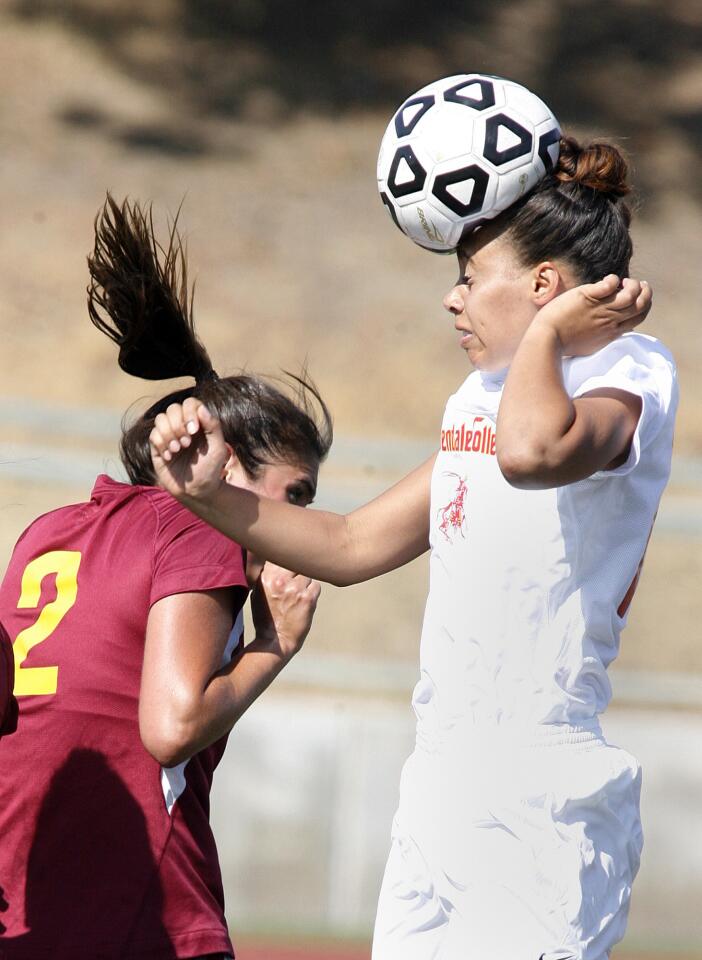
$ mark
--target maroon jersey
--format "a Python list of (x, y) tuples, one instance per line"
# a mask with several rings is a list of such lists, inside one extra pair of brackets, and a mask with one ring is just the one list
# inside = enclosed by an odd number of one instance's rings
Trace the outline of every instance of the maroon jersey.
[(166, 775), (141, 744), (138, 726), (138, 702), (146, 623), (151, 604), (168, 595), (234, 586), (237, 616), (247, 593), (242, 549), (195, 517), (162, 490), (118, 483), (104, 476), (98, 479), (89, 502), (65, 507), (37, 519), (19, 539), (0, 590), (0, 616), (14, 645), (15, 691), (21, 710), (16, 734), (0, 741), (0, 954), (3, 960), (102, 960), (129, 958), (168, 960), (232, 951), (225, 921), (221, 877), (209, 819), (209, 793), (213, 771), (225, 749), (223, 739)]

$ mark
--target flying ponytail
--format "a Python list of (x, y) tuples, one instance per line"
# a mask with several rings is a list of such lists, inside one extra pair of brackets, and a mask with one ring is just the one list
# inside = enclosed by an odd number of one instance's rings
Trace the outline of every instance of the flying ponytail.
[(127, 199), (119, 206), (108, 192), (106, 201), (96, 217), (94, 250), (89, 256), (88, 312), (92, 323), (120, 346), (118, 364), (125, 372), (144, 379), (154, 380), (190, 376), (199, 381), (213, 374), (212, 365), (206, 350), (195, 334), (193, 319), (193, 300), (188, 290), (187, 263), (184, 247), (177, 229), (177, 215), (171, 227), (167, 248), (162, 248), (155, 238), (151, 206), (144, 211), (138, 203)]
[(119, 346), (119, 365), (126, 373), (149, 380), (192, 376), (196, 386), (172, 392), (158, 400), (132, 424), (123, 426), (119, 455), (133, 484), (152, 485), (155, 481), (148, 438), (157, 414), (195, 394), (220, 420), (225, 438), (249, 476), (255, 477), (265, 463), (278, 462), (319, 465), (330, 449), (333, 435), (331, 414), (304, 368), (300, 375), (288, 374), (287, 393), (258, 376), (248, 374), (220, 378), (214, 371), (209, 355), (196, 334), (193, 319), (193, 298), (188, 286), (186, 252), (174, 220), (165, 248), (155, 237), (151, 206), (143, 210), (138, 202), (125, 200), (120, 207), (109, 193), (96, 218), (94, 248), (89, 257), (88, 313), (93, 324)]

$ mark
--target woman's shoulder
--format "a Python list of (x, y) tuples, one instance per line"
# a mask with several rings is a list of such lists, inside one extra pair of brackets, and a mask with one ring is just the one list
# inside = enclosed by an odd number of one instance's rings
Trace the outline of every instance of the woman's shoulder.
[[(675, 361), (669, 348), (659, 340), (651, 335), (635, 332), (624, 334), (595, 353), (586, 356), (566, 358), (563, 362), (563, 370), (566, 389), (572, 397), (591, 389), (608, 385), (625, 389), (628, 385), (637, 386), (634, 392), (638, 393), (641, 389), (669, 395), (676, 390), (677, 373)], [(593, 381), (599, 381), (592, 387)]]
[(659, 339), (649, 334), (635, 331), (624, 334), (608, 346), (613, 347), (620, 352), (643, 358), (649, 357), (654, 358), (660, 358), (675, 368), (675, 361), (671, 350)]
[(113, 513), (121, 508), (131, 511), (139, 508), (160, 518), (177, 517), (196, 519), (192, 513), (161, 487), (135, 484), (115, 479), (103, 473), (97, 478), (91, 494), (91, 502)]
[(179, 541), (185, 550), (187, 543), (193, 549), (204, 551), (213, 550), (229, 557), (242, 555), (242, 548), (193, 513), (161, 487), (126, 483), (102, 474), (97, 478), (90, 501), (111, 515), (118, 517), (130, 527), (136, 524), (146, 524), (143, 531), (146, 539), (151, 538), (157, 553)]
[(608, 344), (600, 350), (588, 356), (567, 358), (569, 362), (575, 365), (586, 363), (608, 363), (621, 357), (628, 356), (644, 362), (648, 361), (654, 364), (659, 359), (675, 366), (675, 362), (671, 351), (661, 340), (649, 334), (633, 331), (622, 335)]

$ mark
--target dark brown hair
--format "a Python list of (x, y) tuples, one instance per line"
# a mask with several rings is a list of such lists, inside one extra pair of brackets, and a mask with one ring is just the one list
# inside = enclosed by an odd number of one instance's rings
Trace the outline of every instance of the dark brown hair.
[(593, 282), (612, 272), (626, 278), (633, 249), (629, 230), (631, 219), (630, 207), (620, 199), (629, 193), (627, 161), (617, 146), (597, 140), (582, 147), (572, 136), (560, 139), (560, 152), (557, 166), (530, 193), (500, 216), (506, 228), (505, 236), (513, 245), (522, 263), (529, 266), (548, 259), (561, 259), (570, 265), (581, 282)]
[(206, 350), (194, 331), (192, 292), (188, 288), (186, 251), (174, 219), (165, 248), (155, 238), (151, 206), (143, 210), (138, 202), (125, 200), (120, 207), (109, 194), (95, 221), (95, 244), (89, 258), (88, 312), (94, 325), (119, 345), (119, 366), (129, 374), (148, 379), (194, 376), (196, 387), (177, 390), (161, 398), (130, 426), (124, 425), (120, 448), (121, 458), (132, 484), (152, 485), (155, 481), (148, 440), (156, 414), (194, 394), (221, 420), (224, 436), (249, 476), (255, 478), (263, 465), (274, 461), (317, 466), (327, 455), (333, 439), (332, 420), (328, 408), (304, 368), (300, 375), (288, 373), (287, 392), (257, 375), (245, 374), (220, 378), (214, 371)]

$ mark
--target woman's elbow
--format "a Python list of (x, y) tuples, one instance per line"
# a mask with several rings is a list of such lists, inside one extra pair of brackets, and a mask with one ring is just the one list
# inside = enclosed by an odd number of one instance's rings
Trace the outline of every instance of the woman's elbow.
[(142, 743), (150, 755), (163, 767), (173, 767), (192, 757), (198, 749), (197, 737), (194, 723), (186, 717), (178, 716), (174, 711), (161, 711), (157, 717), (140, 717), (139, 727)]
[(532, 447), (522, 446), (513, 446), (507, 449), (497, 450), (497, 457), (498, 465), (503, 476), (510, 485), (522, 489), (531, 489), (543, 486), (544, 478), (548, 468), (543, 452)]
[(532, 451), (517, 447), (510, 447), (505, 450), (497, 449), (497, 464), (503, 477), (512, 487), (521, 487), (526, 486), (537, 468), (538, 462)]
[(173, 735), (172, 731), (149, 729), (141, 729), (141, 740), (148, 753), (163, 767), (167, 768), (176, 766), (192, 756), (187, 740)]

